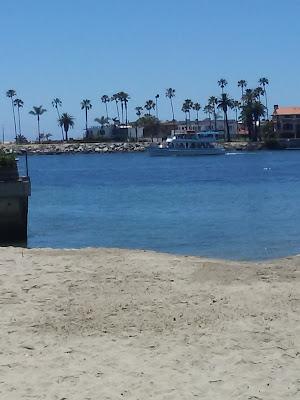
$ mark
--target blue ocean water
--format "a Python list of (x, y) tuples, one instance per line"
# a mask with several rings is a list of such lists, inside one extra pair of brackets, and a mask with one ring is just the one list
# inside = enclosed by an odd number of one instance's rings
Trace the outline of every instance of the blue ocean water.
[(220, 156), (151, 158), (145, 154), (129, 154), (34, 156), (29, 157), (29, 167), (32, 183), (32, 196), (30, 200), (28, 247), (78, 248), (87, 246), (150, 249), (169, 253), (209, 256), (229, 259), (252, 260), (266, 259), (300, 253), (300, 151), (261, 152), (252, 153), (236, 153)]

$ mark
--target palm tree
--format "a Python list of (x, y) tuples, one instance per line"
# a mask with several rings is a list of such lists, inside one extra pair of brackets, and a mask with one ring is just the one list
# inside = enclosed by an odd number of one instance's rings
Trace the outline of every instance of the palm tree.
[(103, 129), (106, 124), (108, 124), (109, 120), (107, 117), (101, 116), (100, 118), (96, 118), (93, 120), (101, 125), (101, 129)]
[(127, 117), (128, 108), (127, 103), (130, 98), (128, 94), (128, 93), (122, 91), (118, 93), (118, 98), (121, 103), (122, 120), (122, 124), (124, 124), (124, 108), (125, 110), (125, 123), (127, 126), (128, 120), (128, 115)]
[(152, 100), (147, 100), (144, 107), (148, 112), (148, 115), (151, 115), (151, 111), (152, 109), (154, 110), (156, 105), (154, 101)]
[(216, 106), (218, 101), (217, 97), (213, 96), (211, 96), (208, 100), (208, 104), (212, 107), (214, 120), (214, 129), (216, 132), (217, 128), (217, 119)]
[(244, 103), (241, 109), (241, 118), (247, 127), (249, 135), (249, 140), (257, 141), (258, 133), (257, 135), (258, 128), (258, 124), (260, 117), (264, 116), (265, 112), (265, 106), (260, 102), (252, 95), (252, 97), (249, 92), (248, 97), (244, 96)]
[(171, 88), (170, 88), (166, 89), (166, 91), (165, 95), (168, 99), (169, 98), (171, 106), (172, 114), (172, 119), (174, 123), (175, 119), (174, 111), (172, 98), (175, 97), (175, 89)]
[(233, 100), (229, 98), (227, 94), (226, 93), (222, 93), (221, 97), (218, 101), (218, 105), (217, 106), (218, 108), (223, 110), (224, 114), (224, 119), (226, 127), (226, 137), (228, 142), (230, 142), (231, 141), (229, 129), (228, 118), (227, 111), (228, 113), (228, 108), (233, 108)]
[(135, 123), (136, 140), (137, 143), (138, 139), (138, 130), (139, 120), (142, 114), (143, 108), (144, 107), (139, 106), (135, 107), (137, 117), (138, 115), (138, 119)]
[(235, 116), (236, 126), (237, 132), (238, 130), (238, 110), (240, 109), (241, 105), (241, 103), (239, 101), (235, 100), (234, 99), (232, 105), (235, 112)]
[(244, 88), (248, 87), (247, 86), (247, 84), (246, 80), (239, 80), (237, 85), (239, 86), (237, 87), (241, 87), (241, 96), (243, 99), (244, 93)]
[(58, 120), (59, 126), (63, 128), (64, 129), (66, 141), (68, 141), (68, 134), (69, 128), (73, 128), (74, 126), (74, 117), (73, 117), (67, 113), (64, 113), (60, 116)]
[(224, 91), (224, 87), (227, 86), (228, 83), (226, 79), (222, 78), (218, 81), (218, 85), (221, 87), (222, 95)]
[[(190, 111), (193, 107), (193, 103), (191, 99), (185, 99), (182, 107), (182, 112), (183, 110), (186, 114), (187, 116), (187, 113), (190, 121)], [(185, 110), (187, 111), (184, 111)]]
[(12, 108), (13, 116), (14, 125), (15, 135), (15, 139), (17, 142), (17, 134), (16, 121), (14, 107), (13, 97), (17, 96), (16, 95), (16, 91), (12, 89), (11, 89), (6, 92), (6, 96), (11, 99)]
[(208, 114), (210, 127), (210, 131), (212, 129), (211, 122), (211, 115), (213, 112), (213, 107), (209, 104), (207, 104), (204, 108), (203, 110), (205, 114)]
[(105, 104), (106, 112), (106, 116), (108, 120), (109, 118), (108, 114), (108, 110), (107, 103), (111, 102), (110, 101), (110, 97), (108, 95), (104, 95), (101, 97), (101, 101)]
[(89, 111), (92, 107), (91, 101), (87, 99), (85, 99), (81, 101), (81, 109), (84, 110), (85, 110), (85, 116), (86, 130), (86, 134), (88, 137), (88, 109)]
[(186, 129), (188, 126), (188, 120), (189, 106), (184, 102), (181, 109), (185, 114), (186, 125)]
[(37, 106), (33, 106), (33, 110), (32, 110), (28, 113), (37, 117), (38, 133), (38, 138), (39, 144), (41, 140), (40, 125), (40, 116), (48, 110), (44, 109), (42, 105), (38, 107)]
[(139, 118), (142, 114), (143, 108), (144, 107), (139, 106), (135, 107), (136, 113), (136, 114)]
[(18, 122), (19, 132), (19, 136), (21, 136), (21, 130), (20, 113), (20, 108), (22, 108), (24, 104), (24, 102), (20, 99), (15, 99), (14, 102), (14, 106), (18, 107), (17, 108), (18, 114)]
[(264, 94), (264, 89), (260, 86), (256, 88), (253, 91), (254, 95), (257, 97), (258, 101), (261, 101), (261, 96), (265, 95)]
[[(54, 98), (52, 102), (52, 106), (56, 109), (58, 117), (59, 120), (60, 118), (60, 114), (58, 106), (59, 107), (63, 106), (62, 105), (62, 101), (58, 98)], [(61, 125), (62, 137), (63, 142), (64, 140), (64, 135), (63, 128)]]
[(193, 108), (196, 112), (196, 120), (198, 123), (199, 119), (199, 112), (201, 108), (201, 107), (200, 103), (197, 102), (193, 104)]
[(269, 83), (269, 80), (266, 78), (264, 77), (259, 79), (259, 85), (261, 85), (263, 87), (265, 99), (265, 105), (267, 118), (267, 120), (269, 116), (268, 113), (268, 107), (267, 96), (266, 87)]
[(118, 93), (117, 93), (113, 95), (110, 100), (113, 101), (115, 101), (116, 105), (118, 120), (120, 121), (119, 107), (118, 106), (119, 98)]
[(156, 117), (158, 120), (158, 100), (160, 96), (158, 95), (160, 94), (156, 94), (155, 99), (155, 103), (156, 113)]

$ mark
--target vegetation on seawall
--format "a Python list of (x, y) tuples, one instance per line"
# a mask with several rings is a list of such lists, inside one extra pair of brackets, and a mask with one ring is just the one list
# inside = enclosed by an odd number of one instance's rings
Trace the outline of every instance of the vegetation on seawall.
[[(8, 154), (13, 153), (19, 155), (25, 153), (32, 155), (45, 155), (68, 154), (89, 154), (94, 153), (98, 154), (113, 153), (144, 152), (150, 144), (150, 142), (140, 142), (134, 143), (126, 142), (120, 143), (116, 142), (106, 143), (92, 143), (88, 142), (76, 143), (50, 143), (36, 144), (24, 144), (20, 145), (16, 144), (0, 144), (0, 152)], [(269, 149), (276, 149), (280, 147), (270, 146), (265, 142), (256, 142), (238, 141), (236, 142), (228, 142), (222, 143), (226, 151), (253, 151)]]

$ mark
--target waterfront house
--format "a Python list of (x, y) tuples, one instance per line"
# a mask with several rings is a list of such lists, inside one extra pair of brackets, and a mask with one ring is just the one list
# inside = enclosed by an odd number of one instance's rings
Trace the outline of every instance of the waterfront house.
[(277, 134), (279, 138), (300, 138), (300, 106), (296, 106), (282, 107), (278, 105), (274, 105), (273, 117), (274, 129), (275, 133)]

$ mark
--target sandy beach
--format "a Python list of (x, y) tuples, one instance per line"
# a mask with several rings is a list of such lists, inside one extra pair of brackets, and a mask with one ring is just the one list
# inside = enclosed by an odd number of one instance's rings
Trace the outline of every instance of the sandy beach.
[(0, 248), (0, 299), (1, 303), (0, 332), (0, 400), (28, 399), (75, 400), (122, 399), (223, 399), (300, 399), (300, 256), (261, 263), (236, 262), (161, 254), (153, 252), (105, 249), (64, 250)]

